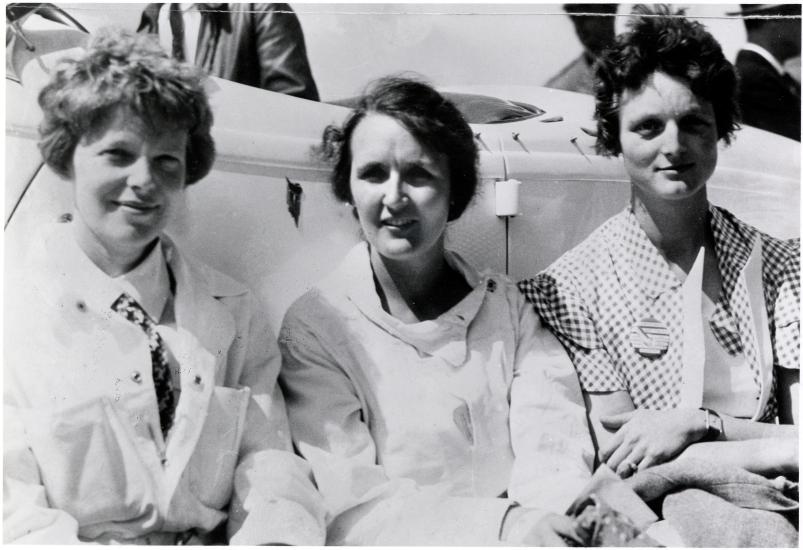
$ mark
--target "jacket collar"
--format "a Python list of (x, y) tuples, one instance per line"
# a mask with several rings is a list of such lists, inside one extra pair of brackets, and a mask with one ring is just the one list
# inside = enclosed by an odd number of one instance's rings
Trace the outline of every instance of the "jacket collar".
[[(629, 206), (608, 229), (606, 238), (614, 265), (621, 278), (626, 275), (632, 286), (638, 288), (643, 296), (652, 301), (665, 292), (678, 288), (683, 284), (671, 271), (666, 261), (649, 239), (638, 223), (632, 210)], [(719, 267), (723, 277), (723, 292), (728, 296), (736, 283), (750, 256), (757, 233), (754, 229), (741, 223), (730, 213), (713, 205), (709, 205), (709, 220), (713, 231)]]
[(710, 210), (712, 231), (714, 235), (715, 247), (718, 259), (718, 263), (723, 280), (723, 293), (726, 297), (731, 295), (750, 257), (758, 235), (755, 229), (742, 223), (734, 216), (726, 210), (711, 206)]
[[(169, 236), (163, 233), (160, 237), (160, 245), (167, 265), (175, 280), (175, 297), (174, 301), (176, 324), (183, 337), (193, 340), (195, 345), (212, 352), (216, 356), (224, 355), (234, 335), (234, 320), (226, 307), (217, 298), (241, 295), (247, 292), (247, 288), (222, 274), (202, 264), (197, 264), (182, 255)], [(41, 288), (51, 296), (51, 301), (65, 307), (87, 308), (112, 318), (116, 315), (110, 307), (124, 289), (90, 260), (73, 238), (71, 223), (58, 223), (44, 228), (41, 237), (41, 247), (31, 275), (41, 278)]]
[(230, 312), (217, 298), (240, 295), (247, 292), (246, 288), (235, 281), (203, 265), (191, 261), (180, 253), (170, 237), (162, 234), (162, 245), (165, 251), (165, 256), (176, 281), (175, 308), (176, 323), (182, 337), (197, 341), (197, 345), (189, 348), (201, 347), (217, 356), (225, 357), (226, 352), (235, 334), (234, 320)]
[(783, 67), (779, 60), (770, 52), (761, 46), (750, 42), (747, 42), (741, 46), (741, 51), (747, 52), (751, 52), (759, 56), (765, 60), (765, 62), (775, 69), (779, 76), (784, 74), (785, 72)]
[(384, 311), (375, 289), (368, 245), (364, 241), (355, 246), (346, 257), (333, 278), (334, 288), (345, 289), (346, 296), (366, 318), (383, 330), (413, 347), (420, 353), (436, 356), (457, 367), (466, 361), (467, 353), (467, 333), (470, 325), (479, 312), (487, 293), (493, 292), (500, 283), (489, 274), (479, 274), (455, 252), (445, 251), (446, 262), (464, 277), (473, 290), (456, 305), (436, 319), (412, 323), (404, 323)]
[[(616, 222), (608, 227), (606, 238), (609, 248), (612, 252), (611, 257), (621, 280), (640, 290), (639, 294), (651, 301), (667, 291), (681, 287), (682, 282), (671, 272), (666, 261), (649, 239), (639, 224), (632, 209), (629, 207), (616, 218)], [(629, 291), (627, 295), (635, 297)]]

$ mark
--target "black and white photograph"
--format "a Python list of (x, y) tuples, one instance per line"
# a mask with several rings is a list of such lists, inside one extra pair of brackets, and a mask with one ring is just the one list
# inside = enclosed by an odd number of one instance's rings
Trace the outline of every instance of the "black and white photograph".
[(3, 544), (457, 546), (798, 548), (799, 544), (800, 195), (801, 179), (801, 4), (466, 3), (10, 3), (6, 3), (5, 202), (3, 293)]

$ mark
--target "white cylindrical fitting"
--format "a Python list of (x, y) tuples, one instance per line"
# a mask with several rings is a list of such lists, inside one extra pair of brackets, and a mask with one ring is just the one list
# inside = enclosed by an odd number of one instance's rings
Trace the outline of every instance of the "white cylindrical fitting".
[(521, 182), (514, 179), (495, 181), (495, 212), (497, 216), (515, 216), (520, 214), (519, 207), (519, 189)]

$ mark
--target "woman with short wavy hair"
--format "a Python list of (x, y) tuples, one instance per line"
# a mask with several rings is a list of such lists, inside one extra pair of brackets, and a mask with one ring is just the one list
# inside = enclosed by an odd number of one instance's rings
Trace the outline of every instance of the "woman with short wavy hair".
[[(597, 66), (596, 115), (598, 128), (597, 149), (605, 155), (621, 155), (631, 182), (631, 204), (538, 276), (521, 283), (522, 290), (567, 349), (578, 372), (597, 441), (600, 459), (624, 476), (684, 453), (696, 456), (712, 456), (763, 473), (797, 471), (797, 405), (799, 370), (799, 240), (784, 241), (765, 235), (707, 200), (706, 184), (717, 166), (718, 141), (728, 144), (738, 126), (736, 73), (714, 38), (700, 25), (662, 7), (653, 10), (640, 6), (627, 31), (603, 56)], [(691, 445), (703, 441), (734, 443), (733, 445)]]
[(64, 544), (83, 542), (160, 545), (181, 543), (320, 544), (324, 541), (323, 514), (305, 463), (291, 453), (282, 396), (276, 386), (279, 357), (252, 293), (240, 283), (186, 256), (164, 232), (183, 200), (188, 185), (203, 178), (213, 165), (212, 115), (198, 70), (170, 59), (146, 37), (110, 30), (99, 35), (82, 56), (61, 62), (38, 98), (44, 113), (40, 146), (46, 163), (73, 188), (74, 211), (31, 238), (30, 252), (20, 265), (10, 267), (6, 281), (6, 322), (4, 394), (4, 542)]
[(334, 164), (332, 183), (336, 196), (352, 205), (364, 237), (331, 275), (294, 303), (285, 316), (280, 336), (283, 361), (281, 377), (296, 449), (310, 462), (329, 515), (328, 543), (355, 545), (488, 545), (502, 542), (553, 546), (566, 544), (560, 535), (577, 539), (570, 519), (561, 515), (591, 475), (592, 447), (576, 374), (560, 344), (543, 328), (512, 282), (502, 275), (478, 271), (445, 245), (446, 227), (464, 213), (478, 186), (477, 151), (473, 134), (457, 108), (429, 85), (412, 79), (384, 78), (372, 86), (342, 126), (327, 129), (323, 147)]

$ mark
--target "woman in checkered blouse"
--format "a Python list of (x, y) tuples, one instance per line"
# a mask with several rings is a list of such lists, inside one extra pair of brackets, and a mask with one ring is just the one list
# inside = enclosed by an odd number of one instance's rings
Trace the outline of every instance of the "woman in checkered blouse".
[(717, 457), (757, 472), (797, 472), (797, 398), (799, 375), (799, 241), (782, 241), (763, 234), (707, 200), (706, 183), (717, 166), (717, 141), (729, 142), (737, 126), (736, 73), (714, 38), (701, 25), (659, 8), (656, 14), (639, 7), (628, 33), (619, 37), (597, 67), (597, 150), (606, 155), (621, 155), (631, 180), (631, 204), (538, 276), (519, 285), (569, 352), (580, 377), (600, 458), (623, 476), (681, 454)]

